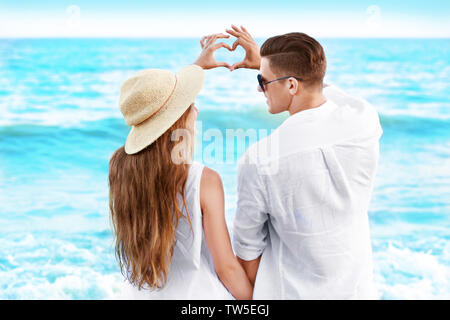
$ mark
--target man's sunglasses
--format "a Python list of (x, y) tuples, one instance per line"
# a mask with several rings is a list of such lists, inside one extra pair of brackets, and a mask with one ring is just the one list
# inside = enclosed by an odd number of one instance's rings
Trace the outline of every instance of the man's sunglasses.
[(262, 91), (265, 92), (264, 86), (272, 82), (273, 82), (290, 78), (292, 77), (300, 81), (302, 81), (302, 79), (297, 77), (292, 76), (288, 76), (284, 77), (269, 81), (265, 82), (263, 82), (261, 74), (258, 74), (257, 77), (258, 82), (260, 87), (261, 87)]

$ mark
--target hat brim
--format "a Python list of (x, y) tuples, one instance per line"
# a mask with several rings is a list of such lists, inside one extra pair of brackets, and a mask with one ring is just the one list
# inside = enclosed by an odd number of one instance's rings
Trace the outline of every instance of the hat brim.
[(151, 144), (172, 126), (183, 114), (195, 100), (203, 86), (204, 80), (204, 72), (202, 68), (196, 65), (190, 65), (177, 72), (177, 82), (173, 93), (163, 108), (150, 118), (135, 126), (133, 126), (125, 142), (125, 152), (128, 154), (135, 154)]

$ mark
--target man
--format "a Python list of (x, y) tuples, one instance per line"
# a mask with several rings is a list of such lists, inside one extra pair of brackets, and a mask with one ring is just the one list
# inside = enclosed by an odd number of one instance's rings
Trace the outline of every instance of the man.
[(259, 48), (246, 29), (233, 26), (226, 32), (237, 38), (231, 50), (241, 45), (247, 53), (242, 62), (227, 67), (232, 71), (240, 68), (259, 69), (259, 90), (267, 97), (268, 111), (273, 114), (288, 111), (290, 116), (268, 137), (251, 146), (240, 160), (238, 168), (238, 200), (233, 232), (233, 247), (250, 280), (254, 285), (253, 299), (373, 299), (377, 297), (372, 278), (372, 253), (367, 212), (371, 196), (379, 154), (379, 141), (382, 131), (376, 110), (365, 101), (350, 96), (333, 86), (324, 87), (323, 80), (326, 68), (326, 59), (322, 46), (314, 39), (303, 33), (291, 33), (270, 38)]

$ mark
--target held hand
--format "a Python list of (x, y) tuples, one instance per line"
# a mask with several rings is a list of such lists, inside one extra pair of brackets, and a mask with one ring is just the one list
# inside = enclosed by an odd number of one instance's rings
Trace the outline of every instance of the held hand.
[(225, 62), (217, 62), (214, 57), (214, 53), (218, 48), (224, 47), (231, 51), (232, 51), (230, 47), (226, 44), (222, 42), (216, 44), (215, 41), (219, 38), (228, 38), (231, 36), (220, 33), (221, 34), (215, 34), (203, 37), (200, 41), (201, 46), (202, 50), (199, 57), (194, 63), (194, 64), (198, 65), (204, 69), (210, 69), (218, 67), (223, 67), (230, 68), (229, 64)]
[(232, 25), (233, 30), (227, 28), (226, 32), (232, 35), (237, 38), (232, 47), (233, 52), (238, 45), (242, 46), (246, 53), (244, 60), (238, 63), (233, 64), (229, 69), (232, 71), (239, 68), (260, 69), (260, 60), (261, 60), (259, 47), (247, 30), (241, 25), (241, 29), (237, 28), (236, 26)]

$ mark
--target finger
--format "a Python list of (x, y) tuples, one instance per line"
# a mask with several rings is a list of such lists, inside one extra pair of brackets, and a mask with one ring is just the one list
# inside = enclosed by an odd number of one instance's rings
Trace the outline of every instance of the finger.
[(232, 71), (237, 69), (245, 67), (245, 63), (243, 62), (238, 62), (240, 63), (236, 63), (232, 65), (229, 69)]
[(244, 26), (241, 26), (242, 30), (250, 37), (252, 36), (250, 34)]
[(239, 39), (238, 39), (233, 43), (231, 51), (234, 51), (239, 44)]
[(248, 34), (240, 30), (235, 26), (233, 26), (234, 30), (227, 29), (226, 31), (237, 38), (242, 39), (248, 40), (247, 41), (251, 39), (251, 36)]
[(238, 38), (241, 36), (240, 34), (235, 31), (228, 29), (226, 29), (226, 32)]
[(207, 37), (208, 36), (204, 36), (200, 41), (201, 47), (203, 49), (205, 45), (205, 41)]
[(205, 45), (208, 46), (210, 45), (214, 36), (215, 35), (211, 35), (207, 36), (207, 37)]
[(207, 36), (206, 45), (208, 46), (212, 44), (217, 38), (219, 34), (212, 34)]
[(216, 66), (219, 67), (225, 67), (229, 69), (230, 69), (230, 65), (228, 63), (224, 62), (217, 62)]
[(230, 51), (232, 51), (231, 47), (227, 44), (223, 42), (222, 42), (215, 44), (214, 49), (215, 50), (220, 49), (218, 48), (224, 47), (228, 49)]
[(249, 45), (249, 41), (246, 40), (242, 38), (238, 38), (232, 46), (232, 51), (234, 51), (238, 45), (242, 47), (243, 48), (247, 51)]
[(222, 33), (218, 33), (220, 34), (216, 34), (217, 38), (228, 38), (231, 36), (229, 35), (224, 34)]
[(214, 39), (221, 38), (229, 38), (230, 36), (231, 35), (227, 35), (222, 33), (217, 33), (215, 34), (209, 35), (210, 38), (216, 38)]
[(232, 27), (236, 32), (241, 33), (244, 31), (240, 29), (237, 27), (238, 26), (232, 25)]
[(216, 36), (212, 36), (209, 42), (209, 46), (212, 46), (217, 39), (217, 37)]
[(209, 46), (217, 39), (216, 36), (217, 38), (217, 34), (211, 34), (213, 35), (209, 35), (207, 40), (206, 45)]
[(229, 38), (230, 37), (229, 35), (221, 34), (215, 34), (213, 37), (212, 41), (211, 42), (212, 45), (217, 39), (225, 38)]

